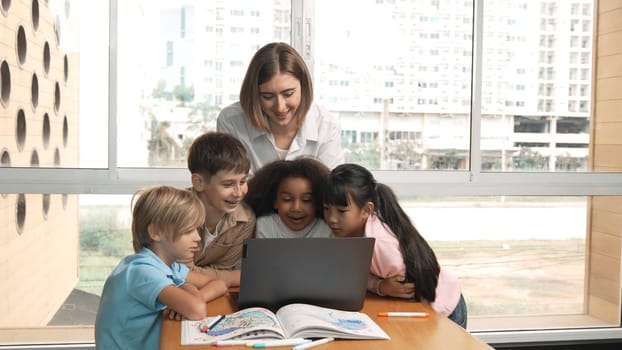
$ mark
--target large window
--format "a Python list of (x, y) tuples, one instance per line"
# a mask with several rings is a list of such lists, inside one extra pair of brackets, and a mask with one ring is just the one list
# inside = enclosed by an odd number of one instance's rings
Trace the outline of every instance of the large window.
[[(597, 0), (550, 1), (540, 0), (414, 0), (313, 0), (154, 1), (150, 0), (17, 0), (1, 2), (0, 17), (0, 75), (0, 112), (0, 223), (0, 277), (3, 287), (0, 292), (0, 344), (92, 342), (94, 317), (104, 280), (120, 258), (131, 252), (129, 197), (139, 187), (163, 183), (187, 188), (186, 151), (193, 138), (214, 128), (219, 110), (236, 101), (247, 64), (257, 49), (272, 40), (292, 43), (301, 53), (313, 72), (316, 102), (340, 118), (346, 159), (372, 169), (379, 180), (393, 187), (412, 220), (437, 253), (441, 264), (459, 274), (469, 309), (469, 330), (484, 338), (492, 331), (590, 329), (585, 338), (620, 337), (620, 270), (622, 219), (622, 146), (619, 142), (621, 87), (615, 78), (622, 46), (609, 37), (617, 21), (611, 4), (599, 9)], [(593, 52), (593, 42), (602, 36), (599, 52)], [(608, 24), (595, 31), (598, 18)]]
[(118, 62), (119, 75), (128, 78), (117, 80), (117, 147), (118, 165), (122, 167), (185, 167), (186, 152), (194, 137), (206, 131), (215, 129), (217, 113), (224, 107), (238, 100), (240, 87), (248, 62), (257, 49), (266, 43), (274, 41), (290, 42), (291, 20), (291, 5), (284, 1), (264, 1), (239, 0), (229, 1), (119, 1), (118, 18)]
[[(353, 0), (337, 2), (317, 1), (315, 7), (316, 16), (314, 74), (318, 103), (326, 106), (341, 119), (343, 131), (355, 137), (345, 137), (346, 161), (359, 163), (373, 169), (402, 170), (469, 170), (470, 142), (473, 12), (473, 2), (457, 1), (369, 1), (358, 2)], [(346, 18), (342, 15), (355, 6), (357, 15)], [(374, 133), (374, 139), (365, 136)], [(332, 23), (323, 27), (321, 23)]]

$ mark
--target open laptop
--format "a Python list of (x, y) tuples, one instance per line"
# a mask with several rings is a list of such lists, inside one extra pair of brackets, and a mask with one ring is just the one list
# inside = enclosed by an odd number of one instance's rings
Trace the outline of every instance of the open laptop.
[(241, 269), (240, 291), (237, 297), (237, 304), (239, 309), (257, 306), (265, 307), (274, 311), (280, 307), (292, 303), (304, 303), (348, 311), (358, 311), (363, 307), (375, 238), (298, 238), (248, 239), (244, 241)]

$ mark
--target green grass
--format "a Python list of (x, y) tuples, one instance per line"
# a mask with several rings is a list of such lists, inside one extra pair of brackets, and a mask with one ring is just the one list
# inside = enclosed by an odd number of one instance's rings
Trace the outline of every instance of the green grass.
[(100, 296), (106, 279), (114, 268), (117, 265), (121, 258), (116, 256), (105, 256), (98, 252), (88, 251), (82, 251), (80, 259), (80, 280), (76, 288)]
[(82, 207), (80, 214), (80, 280), (76, 288), (100, 296), (106, 279), (122, 257), (133, 253), (131, 234), (130, 228), (122, 224), (118, 217), (127, 216), (127, 207), (107, 206), (96, 206), (92, 207)]

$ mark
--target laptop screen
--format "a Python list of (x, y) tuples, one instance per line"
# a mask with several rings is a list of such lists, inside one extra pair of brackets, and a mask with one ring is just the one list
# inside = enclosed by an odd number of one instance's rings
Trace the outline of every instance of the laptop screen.
[(241, 271), (240, 291), (237, 297), (238, 309), (258, 306), (265, 307), (274, 311), (282, 306), (293, 303), (304, 303), (348, 311), (359, 311), (363, 306), (374, 243), (374, 238), (361, 237), (359, 238), (296, 238), (248, 239), (244, 241)]

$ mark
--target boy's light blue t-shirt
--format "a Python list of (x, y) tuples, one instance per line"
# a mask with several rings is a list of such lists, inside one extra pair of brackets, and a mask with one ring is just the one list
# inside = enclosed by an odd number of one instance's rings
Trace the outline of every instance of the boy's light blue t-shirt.
[(101, 297), (95, 324), (95, 340), (97, 349), (158, 349), (159, 345), (161, 325), (161, 311), (167, 307), (156, 298), (163, 289), (170, 285), (181, 286), (186, 280), (189, 270), (186, 265), (174, 262), (170, 268), (148, 248), (143, 248), (139, 253), (123, 258), (107, 279)]

